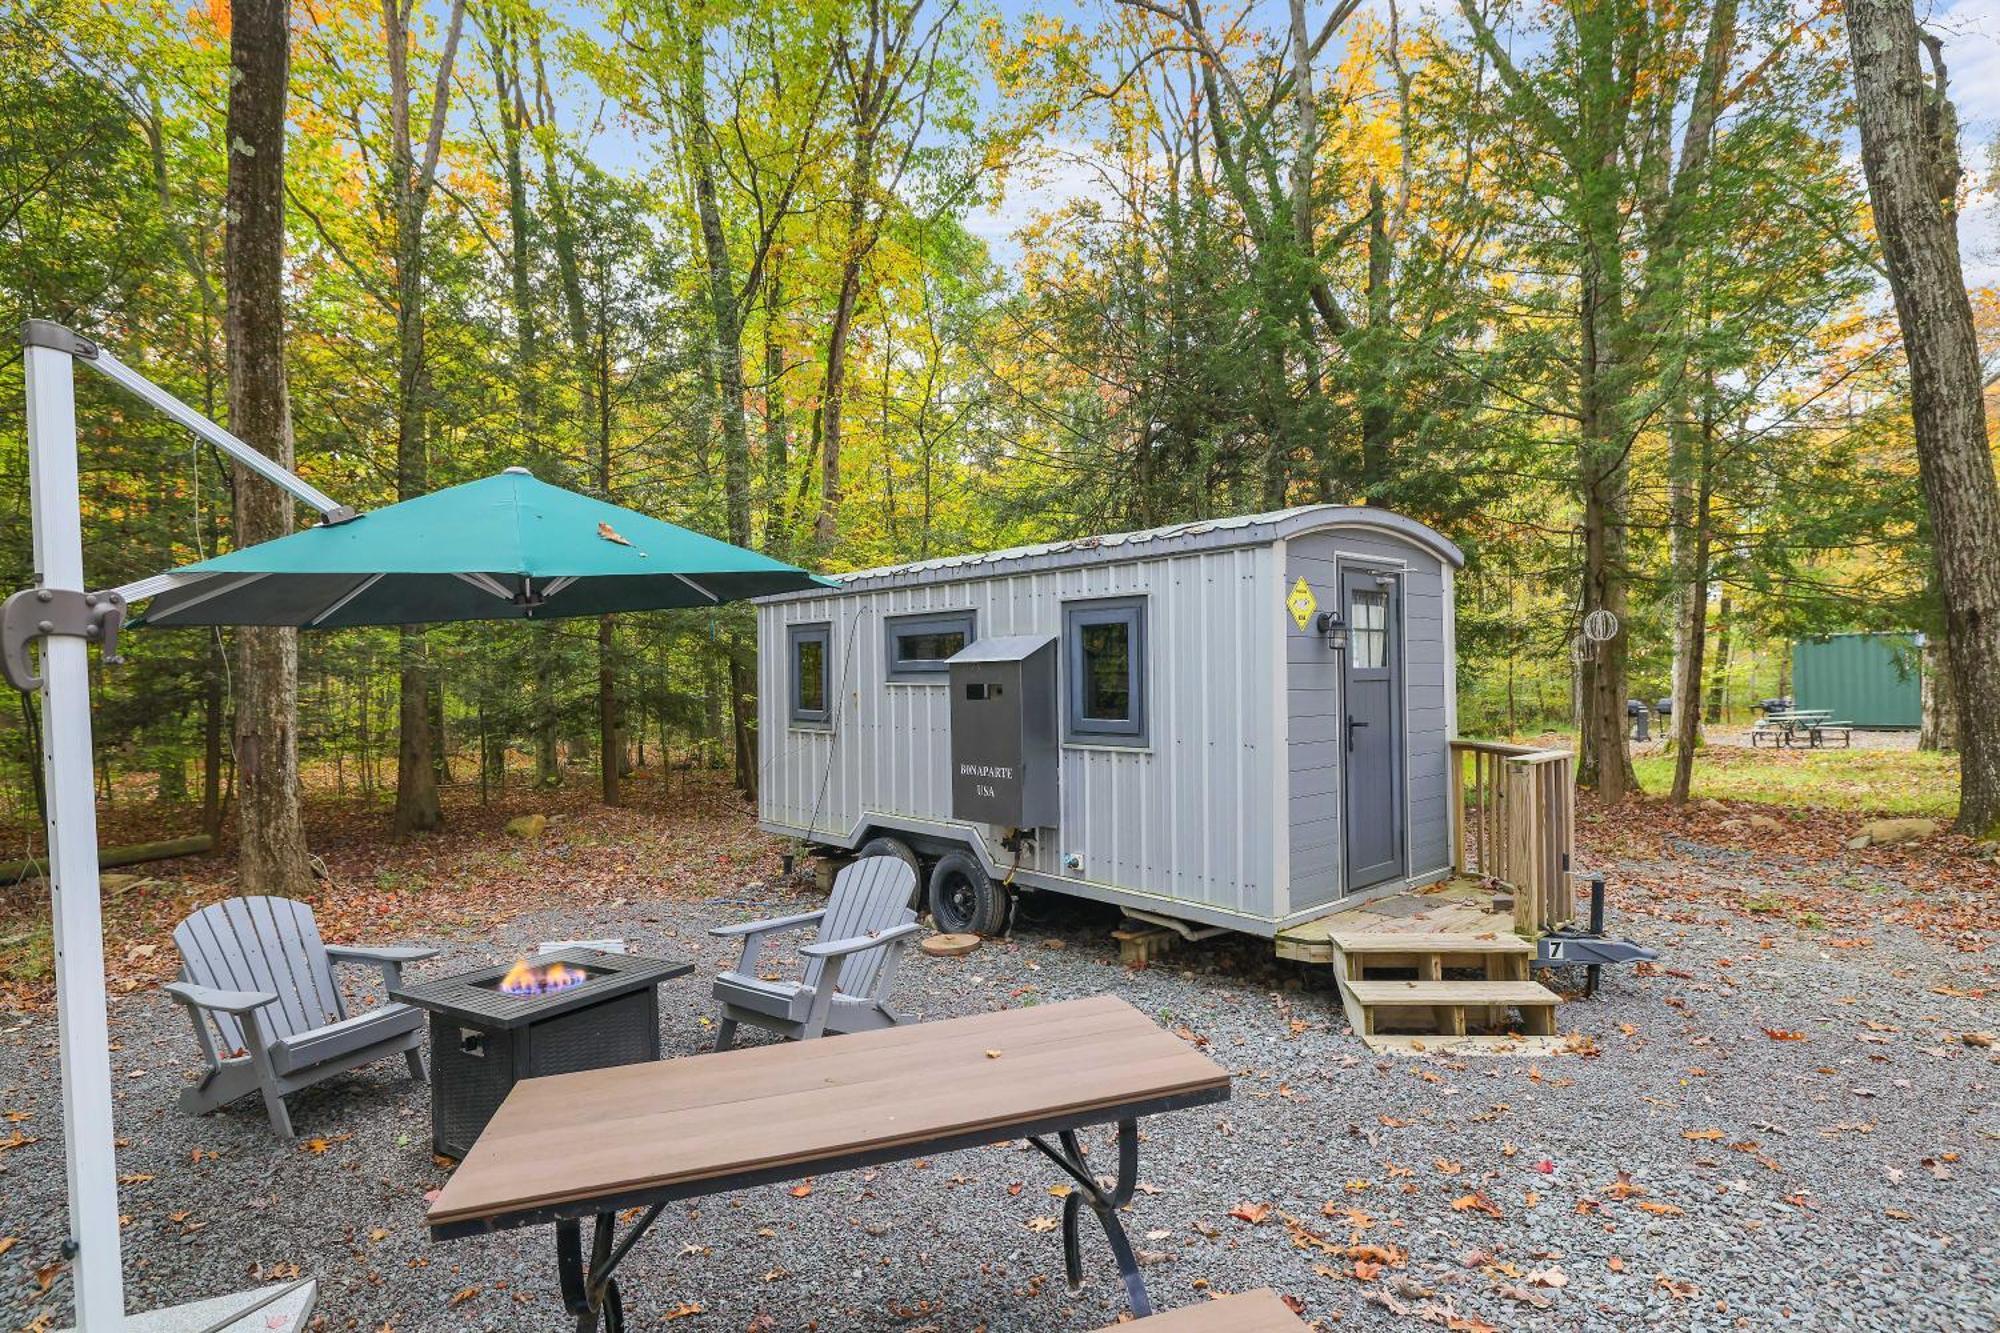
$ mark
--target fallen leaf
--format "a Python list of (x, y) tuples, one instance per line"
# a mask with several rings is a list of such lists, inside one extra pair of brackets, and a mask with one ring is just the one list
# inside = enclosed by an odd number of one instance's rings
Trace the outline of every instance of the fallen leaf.
[(1450, 1206), (1457, 1212), (1478, 1211), (1495, 1218), (1502, 1218), (1503, 1211), (1487, 1196), (1481, 1191), (1474, 1192), (1453, 1200)]
[(600, 521), (597, 526), (597, 534), (601, 539), (628, 547), (632, 544), (615, 530), (609, 523)]
[(1248, 1203), (1240, 1203), (1229, 1211), (1228, 1216), (1252, 1225), (1259, 1225), (1265, 1222), (1272, 1212), (1272, 1206), (1267, 1203), (1252, 1204)]

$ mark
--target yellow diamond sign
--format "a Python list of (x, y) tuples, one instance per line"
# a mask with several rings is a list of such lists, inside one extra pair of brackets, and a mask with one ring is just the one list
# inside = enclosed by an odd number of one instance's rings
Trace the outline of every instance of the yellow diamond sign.
[(1317, 608), (1317, 603), (1313, 593), (1305, 578), (1301, 575), (1287, 598), (1286, 605), (1301, 632), (1307, 630), (1313, 614)]

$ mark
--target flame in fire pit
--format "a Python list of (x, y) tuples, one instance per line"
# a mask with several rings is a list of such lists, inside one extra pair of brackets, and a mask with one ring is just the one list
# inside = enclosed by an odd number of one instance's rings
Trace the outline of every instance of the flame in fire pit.
[(589, 981), (590, 974), (585, 970), (558, 962), (542, 966), (533, 966), (525, 959), (519, 959), (500, 982), (498, 989), (510, 995), (539, 995), (569, 988)]

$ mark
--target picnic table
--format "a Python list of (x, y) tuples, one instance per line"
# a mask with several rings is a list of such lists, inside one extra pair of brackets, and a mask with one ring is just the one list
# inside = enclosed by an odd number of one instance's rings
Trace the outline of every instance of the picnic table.
[[(761, 1046), (523, 1081), (517, 1084), (427, 1213), (434, 1241), (552, 1222), (562, 1297), (582, 1333), (617, 1333), (625, 1326), (615, 1270), (669, 1202), (1026, 1137), (1070, 1179), (1062, 1221), (1066, 1269), (1073, 1288), (1082, 1282), (1079, 1217), (1087, 1206), (1106, 1234), (1135, 1315), (1153, 1313), (1134, 1253), (1116, 1216), (1137, 1187), (1139, 1118), (1228, 1099), (1231, 1084), (1224, 1070), (1119, 998), (1104, 996), (803, 1042)], [(1118, 1174), (1110, 1188), (1098, 1181), (1076, 1136), (1081, 1127), (1117, 1124)], [(618, 1214), (634, 1207), (644, 1211), (618, 1236)], [(582, 1220), (594, 1219), (589, 1258), (582, 1253)]]
[(1851, 744), (1852, 723), (1844, 721), (1834, 721), (1831, 710), (1818, 709), (1802, 710), (1795, 709), (1770, 712), (1753, 725), (1750, 736), (1752, 747), (1756, 749), (1761, 738), (1770, 737), (1774, 746), (1791, 747), (1803, 743), (1809, 748), (1822, 748), (1829, 733), (1838, 731), (1844, 744)]

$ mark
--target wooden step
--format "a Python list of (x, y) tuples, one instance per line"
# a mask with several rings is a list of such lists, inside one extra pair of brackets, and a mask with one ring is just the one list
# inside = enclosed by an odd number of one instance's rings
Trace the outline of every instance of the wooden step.
[(1344, 1010), (1355, 1033), (1372, 1046), (1384, 1035), (1383, 1027), (1416, 1027), (1441, 1037), (1464, 1037), (1468, 1031), (1468, 1010), (1478, 1011), (1482, 1026), (1497, 1027), (1509, 1024), (1508, 1010), (1518, 1011), (1521, 1030), (1533, 1036), (1552, 1036), (1556, 1033), (1555, 1010), (1561, 998), (1541, 985), (1525, 980), (1376, 980), (1338, 977)]
[(1345, 954), (1389, 953), (1400, 954), (1462, 954), (1485, 953), (1534, 954), (1537, 945), (1509, 932), (1480, 935), (1364, 932), (1336, 932), (1330, 938), (1335, 947)]
[(1342, 986), (1352, 992), (1357, 1000), (1366, 1005), (1505, 1005), (1513, 1007), (1554, 1007), (1562, 998), (1536, 982), (1479, 980), (1457, 981), (1377, 980), (1343, 980)]

